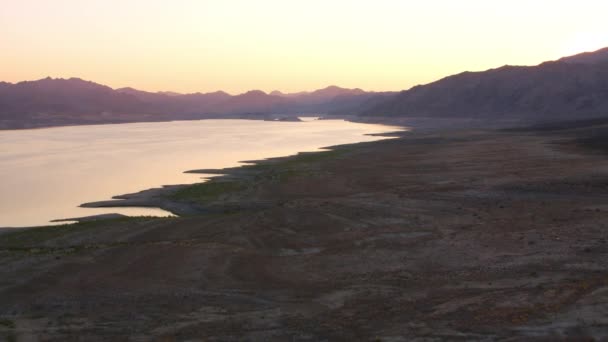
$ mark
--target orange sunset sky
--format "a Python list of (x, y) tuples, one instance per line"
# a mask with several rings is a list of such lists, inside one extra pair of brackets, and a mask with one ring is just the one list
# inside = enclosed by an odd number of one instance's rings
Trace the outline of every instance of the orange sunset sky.
[(418, 1), (376, 0), (372, 1), (320, 0), (295, 1), (285, 0), (171, 0), (0, 0), (0, 80), (12, 82), (50, 77), (79, 77), (114, 87), (130, 86), (149, 91), (168, 90), (186, 92), (225, 90), (231, 93), (239, 93), (251, 89), (293, 91), (316, 89), (332, 84), (369, 90), (399, 90), (465, 70), (481, 70), (508, 64), (530, 65), (572, 54), (608, 46), (607, 1), (575, 1), (515, 0), (507, 1), (477, 0), (432, 0)]

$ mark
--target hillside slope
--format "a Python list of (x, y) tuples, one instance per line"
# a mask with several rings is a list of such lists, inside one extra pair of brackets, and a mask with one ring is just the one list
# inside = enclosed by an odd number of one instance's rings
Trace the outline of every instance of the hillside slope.
[(361, 110), (360, 114), (367, 116), (453, 117), (484, 118), (489, 119), (512, 118), (547, 119), (591, 117), (608, 115), (608, 55), (604, 49), (594, 53), (589, 53), (566, 58), (559, 61), (543, 63), (537, 66), (506, 66), (481, 72), (466, 72), (445, 78), (427, 85), (418, 86)]

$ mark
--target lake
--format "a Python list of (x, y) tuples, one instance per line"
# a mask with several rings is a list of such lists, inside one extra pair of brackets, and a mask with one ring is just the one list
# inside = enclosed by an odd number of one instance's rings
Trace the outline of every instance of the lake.
[(166, 216), (171, 214), (157, 208), (78, 208), (83, 203), (110, 199), (114, 196), (171, 184), (187, 184), (201, 181), (201, 175), (182, 173), (188, 170), (239, 166), (240, 161), (292, 155), (298, 152), (315, 151), (323, 147), (340, 144), (378, 140), (384, 137), (365, 135), (394, 131), (402, 128), (381, 125), (353, 123), (341, 120), (306, 120), (302, 122), (285, 122), (250, 120), (203, 120), (62, 127), (26, 130), (0, 131), (0, 227), (19, 227), (45, 225), (54, 219), (80, 217), (108, 213), (119, 213), (131, 216), (147, 215)]

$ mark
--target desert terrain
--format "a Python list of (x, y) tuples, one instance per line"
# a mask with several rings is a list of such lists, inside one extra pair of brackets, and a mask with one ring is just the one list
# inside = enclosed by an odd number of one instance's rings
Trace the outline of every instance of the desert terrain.
[(135, 198), (141, 204), (160, 205), (182, 215), (176, 218), (117, 218), (60, 226), (3, 231), (0, 238), (0, 337), (8, 341), (359, 341), (462, 340), (608, 340), (608, 145), (603, 137), (608, 129), (602, 121), (581, 124), (506, 130), (472, 129), (404, 132), (394, 139), (336, 147), (329, 151), (267, 161), (221, 172), (228, 173), (203, 184), (173, 187)]

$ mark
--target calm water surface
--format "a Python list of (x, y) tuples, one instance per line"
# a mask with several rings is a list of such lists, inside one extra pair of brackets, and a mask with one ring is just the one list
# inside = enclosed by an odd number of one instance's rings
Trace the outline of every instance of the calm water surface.
[(0, 132), (0, 227), (19, 227), (48, 224), (53, 219), (80, 217), (108, 213), (119, 213), (132, 216), (143, 215), (168, 216), (168, 212), (153, 208), (78, 208), (81, 203), (111, 199), (115, 195), (131, 193), (168, 184), (183, 184), (201, 181), (201, 175), (182, 173), (192, 169), (233, 167), (239, 165), (239, 161), (290, 155), (302, 151), (313, 151), (332, 145), (383, 139), (364, 135), (399, 130), (391, 126), (352, 123), (340, 120), (318, 120), (302, 122), (279, 122), (244, 120), (205, 120), (189, 121), (64, 127)]

